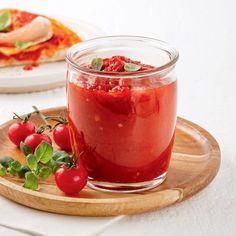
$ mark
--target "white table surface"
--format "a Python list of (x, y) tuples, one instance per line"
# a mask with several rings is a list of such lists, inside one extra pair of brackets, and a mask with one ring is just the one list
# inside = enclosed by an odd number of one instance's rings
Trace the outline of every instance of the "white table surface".
[[(159, 38), (172, 44), (180, 51), (180, 59), (177, 65), (177, 70), (179, 81), (178, 115), (197, 123), (212, 133), (219, 142), (222, 152), (222, 163), (219, 173), (214, 181), (204, 190), (190, 199), (180, 204), (158, 211), (140, 215), (105, 218), (96, 218), (74, 217), (50, 214), (30, 209), (16, 204), (0, 197), (0, 236), (9, 236), (42, 235), (58, 236), (63, 235), (99, 235), (103, 236), (116, 235), (184, 235), (208, 235), (212, 236), (225, 235), (232, 236), (236, 235), (236, 83), (236, 78), (234, 70), (236, 65), (236, 2), (232, 0), (200, 0), (196, 1), (186, 0), (172, 1), (142, 0), (101, 0), (97, 1), (93, 0), (49, 0), (45, 1), (39, 0), (26, 1), (0, 0), (0, 7), (12, 6), (24, 9), (41, 11), (47, 14), (58, 14), (84, 20), (97, 25), (110, 34), (124, 34), (141, 35)], [(43, 108), (66, 105), (65, 89), (57, 89), (50, 91), (36, 93), (12, 95), (0, 94), (0, 124), (12, 117), (12, 111), (19, 113), (27, 113), (33, 104)], [(4, 226), (19, 228), (21, 232), (10, 229)], [(29, 233), (22, 233), (24, 229)]]

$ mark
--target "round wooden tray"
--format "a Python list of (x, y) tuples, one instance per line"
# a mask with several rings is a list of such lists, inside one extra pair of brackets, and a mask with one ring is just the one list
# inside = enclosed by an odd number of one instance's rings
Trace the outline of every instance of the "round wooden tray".
[[(174, 145), (173, 153), (167, 178), (165, 182), (160, 186), (152, 190), (141, 193), (123, 194), (99, 192), (85, 187), (77, 198), (66, 196), (56, 187), (52, 178), (46, 181), (40, 181), (40, 191), (33, 191), (22, 187), (23, 180), (19, 178), (10, 176), (4, 177), (0, 177), (0, 194), (14, 201), (29, 207), (49, 212), (72, 215), (91, 216), (106, 216), (126, 214), (134, 214), (162, 208), (182, 201), (195, 194), (209, 184), (217, 174), (220, 164), (220, 150), (216, 141), (207, 131), (195, 124), (182, 118), (178, 118), (176, 130), (176, 137)], [(24, 158), (18, 149), (14, 145), (10, 143), (7, 137), (7, 132), (9, 125), (14, 121), (10, 121), (0, 126), (0, 156), (8, 155), (13, 157), (23, 163)], [(54, 115), (66, 109), (64, 107), (60, 107), (42, 111), (48, 115)], [(37, 123), (39, 122), (38, 118), (32, 116), (33, 120)]]

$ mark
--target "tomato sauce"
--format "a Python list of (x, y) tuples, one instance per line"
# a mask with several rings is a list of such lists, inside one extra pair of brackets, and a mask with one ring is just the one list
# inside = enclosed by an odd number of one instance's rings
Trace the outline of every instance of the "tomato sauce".
[[(97, 77), (93, 84), (85, 85), (78, 84), (72, 81), (68, 81), (67, 87), (68, 93), (68, 116), (73, 149), (77, 154), (82, 153), (81, 158), (87, 168), (90, 179), (98, 181), (132, 183), (151, 180), (159, 176), (167, 171), (171, 155), (174, 138), (174, 134), (176, 118), (176, 98), (177, 82), (170, 80), (162, 85), (151, 85), (138, 87), (131, 84), (121, 84), (111, 79), (101, 79)], [(109, 66), (123, 72), (119, 63), (115, 64), (109, 60), (108, 65), (104, 58), (102, 70), (107, 71)], [(148, 70), (154, 67), (135, 62), (141, 66), (140, 70)], [(77, 81), (83, 81), (82, 74)]]
[(23, 70), (27, 71), (31, 71), (32, 70), (36, 67), (38, 67), (38, 64), (34, 63), (32, 64), (28, 64), (23, 66)]

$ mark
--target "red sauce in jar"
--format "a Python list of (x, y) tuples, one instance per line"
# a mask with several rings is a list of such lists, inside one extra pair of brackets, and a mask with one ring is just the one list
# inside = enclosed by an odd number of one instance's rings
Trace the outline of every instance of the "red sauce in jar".
[[(139, 182), (151, 180), (167, 171), (169, 163), (174, 139), (174, 135), (176, 116), (176, 81), (170, 81), (160, 86), (142, 86), (138, 88), (128, 84), (121, 84), (111, 79), (102, 79), (96, 78), (93, 84), (82, 86), (72, 82), (68, 82), (68, 104), (69, 113), (68, 115), (72, 141), (74, 150), (78, 154), (82, 152), (81, 158), (87, 167), (88, 173), (91, 179), (99, 181), (118, 182)], [(117, 60), (113, 58), (103, 60), (102, 71), (124, 71)], [(142, 66), (139, 70), (150, 70), (152, 66), (144, 65), (138, 62), (133, 61), (131, 62)], [(131, 60), (123, 57), (120, 61)], [(83, 80), (82, 76), (78, 81)]]

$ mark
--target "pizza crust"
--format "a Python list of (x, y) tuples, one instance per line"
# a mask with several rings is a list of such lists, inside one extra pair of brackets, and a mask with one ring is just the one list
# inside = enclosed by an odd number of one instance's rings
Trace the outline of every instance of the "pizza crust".
[(0, 60), (0, 68), (3, 67), (11, 66), (24, 65), (36, 63), (38, 64), (50, 62), (60, 61), (65, 59), (67, 49), (60, 49), (53, 54), (54, 55), (47, 56), (47, 55), (43, 50), (39, 58), (36, 62), (33, 60), (26, 60), (20, 61), (13, 58), (12, 58), (8, 60)]

